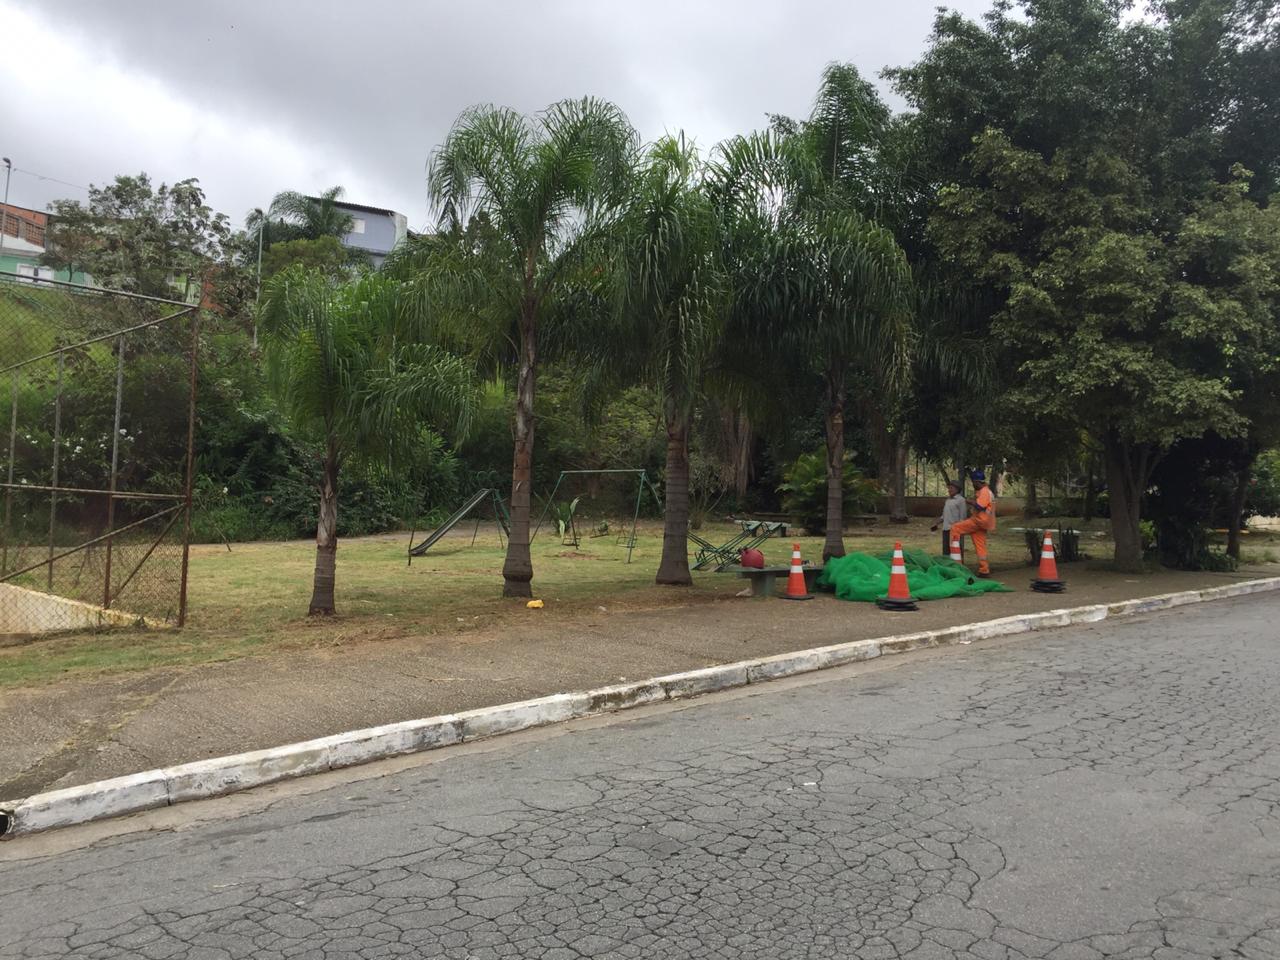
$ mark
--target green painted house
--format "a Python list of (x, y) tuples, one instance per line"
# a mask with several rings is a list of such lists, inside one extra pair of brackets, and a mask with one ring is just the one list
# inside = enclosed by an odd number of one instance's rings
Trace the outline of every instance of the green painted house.
[(70, 272), (65, 269), (55, 269), (40, 263), (45, 251), (45, 238), (49, 217), (47, 213), (13, 205), (0, 204), (0, 274), (8, 274), (34, 281), (51, 279), (86, 284), (91, 283), (89, 276), (81, 271)]

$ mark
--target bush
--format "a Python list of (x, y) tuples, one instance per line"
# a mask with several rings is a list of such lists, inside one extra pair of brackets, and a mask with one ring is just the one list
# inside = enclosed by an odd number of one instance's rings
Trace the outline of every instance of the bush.
[[(821, 450), (799, 456), (784, 474), (784, 483), (777, 488), (783, 495), (783, 510), (792, 515), (810, 535), (823, 535), (826, 531), (827, 491), (826, 464), (826, 450)], [(862, 477), (846, 456), (843, 468), (843, 508), (845, 516), (873, 510), (880, 492), (876, 482)]]
[(1254, 516), (1275, 517), (1280, 516), (1280, 450), (1271, 450), (1261, 454), (1255, 463), (1245, 505), (1244, 515), (1246, 519)]

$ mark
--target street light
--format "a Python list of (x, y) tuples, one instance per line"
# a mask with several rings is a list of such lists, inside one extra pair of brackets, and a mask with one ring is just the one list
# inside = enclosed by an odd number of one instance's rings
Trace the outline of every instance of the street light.
[(1, 158), (6, 167), (6, 176), (4, 196), (3, 209), (0, 213), (0, 256), (3, 255), (5, 232), (9, 215), (8, 210), (9, 186), (12, 169), (12, 163), (9, 157)]
[(255, 212), (259, 218), (257, 260), (257, 287), (255, 295), (255, 306), (252, 339), (252, 344), (255, 349), (258, 345), (257, 316), (257, 309), (260, 298), (263, 239), (263, 231), (267, 216), (261, 208), (255, 208)]

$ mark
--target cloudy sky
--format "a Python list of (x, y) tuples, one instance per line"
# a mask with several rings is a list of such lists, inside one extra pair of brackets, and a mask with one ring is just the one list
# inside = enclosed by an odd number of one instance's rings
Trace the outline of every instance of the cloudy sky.
[[(705, 147), (728, 135), (761, 127), (767, 113), (806, 114), (822, 65), (833, 60), (853, 61), (867, 75), (916, 59), (928, 35), (937, 0), (635, 0), (437, 1), (419, 0), (0, 0), (0, 34), (6, 39), (0, 63), (0, 153), (13, 159), (11, 202), (40, 209), (55, 197), (84, 198), (83, 186), (144, 169), (157, 181), (198, 176), (213, 206), (236, 220), (283, 188), (311, 192), (342, 183), (350, 200), (400, 210), (418, 228), (429, 218), (423, 183), (426, 159), (462, 108), (490, 101), (533, 112), (558, 99), (592, 93), (618, 102), (646, 139), (681, 128)], [(948, 5), (974, 16), (988, 6), (986, 0), (954, 0)]]

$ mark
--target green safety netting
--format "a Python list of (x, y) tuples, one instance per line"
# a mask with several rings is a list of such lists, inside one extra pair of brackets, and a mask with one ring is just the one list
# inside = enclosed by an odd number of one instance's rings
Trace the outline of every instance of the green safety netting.
[[(989, 592), (1010, 591), (1009, 587), (993, 580), (979, 579), (966, 567), (947, 558), (934, 557), (920, 550), (904, 550), (904, 558), (911, 596), (919, 600), (927, 600), (975, 596)], [(863, 553), (854, 553), (829, 560), (816, 581), (820, 589), (833, 590), (838, 598), (852, 601), (873, 602), (887, 593), (892, 559), (892, 550), (878, 557)]]

